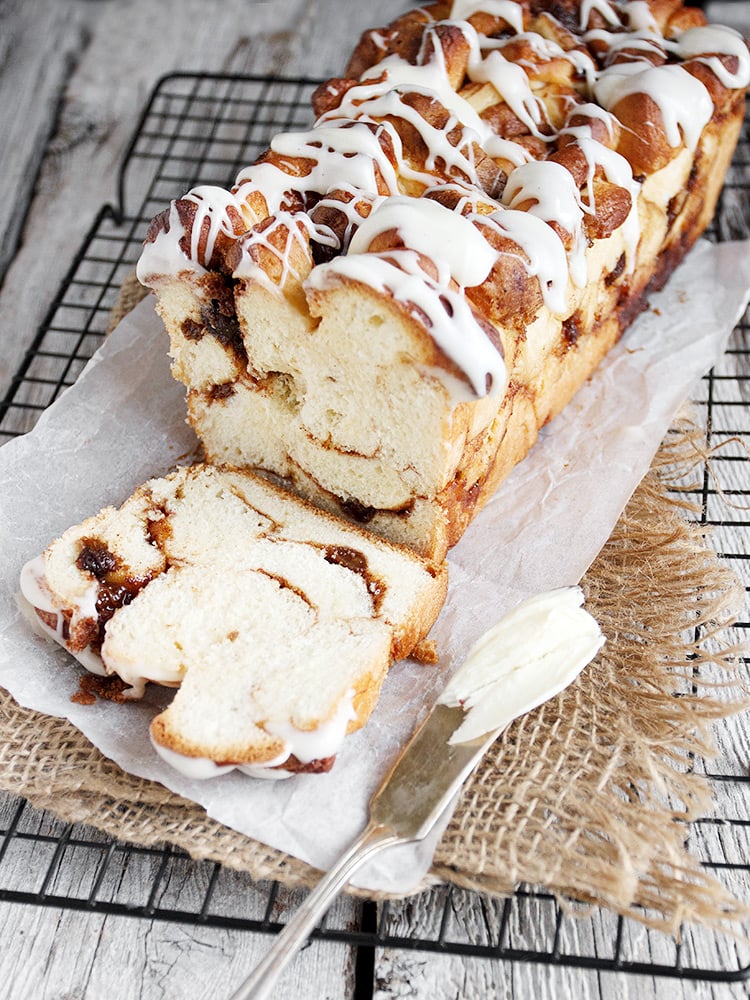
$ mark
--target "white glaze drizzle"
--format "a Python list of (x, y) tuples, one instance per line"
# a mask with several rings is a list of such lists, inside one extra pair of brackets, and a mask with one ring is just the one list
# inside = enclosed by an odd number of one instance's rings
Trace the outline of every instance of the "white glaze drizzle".
[(237, 770), (250, 776), (271, 780), (287, 779), (293, 773), (277, 767), (288, 759), (288, 753), (283, 752), (276, 757), (263, 764), (251, 765), (219, 764), (209, 758), (188, 756), (177, 752), (161, 745), (151, 737), (151, 744), (158, 755), (172, 768), (191, 780), (209, 780)]
[(457, 181), (448, 181), (425, 189), (422, 196), (424, 198), (441, 195), (445, 193), (450, 192), (456, 196), (456, 203), (453, 211), (463, 215), (473, 212), (476, 213), (480, 211), (479, 205), (485, 205), (489, 211), (489, 206), (497, 204), (480, 190), (474, 186), (464, 185)]
[(516, 32), (521, 32), (523, 28), (523, 9), (521, 5), (513, 0), (453, 0), (453, 2), (449, 16), (451, 20), (466, 20), (476, 13), (484, 13), (503, 18)]
[(138, 701), (144, 696), (147, 683), (154, 683), (161, 686), (174, 687), (179, 686), (184, 677), (184, 669), (152, 662), (149, 666), (147, 671), (142, 664), (126, 659), (121, 659), (107, 652), (106, 635), (102, 648), (102, 658), (107, 674), (115, 673), (130, 687), (126, 696)]
[(268, 721), (262, 725), (267, 733), (282, 740), (284, 747), (279, 754), (265, 762), (256, 764), (219, 764), (209, 758), (189, 756), (164, 747), (152, 738), (152, 746), (167, 764), (190, 779), (207, 780), (237, 770), (252, 777), (276, 780), (290, 777), (295, 773), (282, 768), (291, 755), (304, 764), (334, 756), (338, 753), (344, 741), (349, 723), (357, 718), (353, 703), (355, 689), (349, 689), (339, 703), (332, 717), (312, 730), (300, 730), (287, 721)]
[[(614, 138), (615, 119), (611, 112), (593, 103), (584, 103), (573, 107), (568, 116), (568, 120), (577, 116), (602, 121), (606, 127), (610, 141)], [(570, 135), (577, 139), (582, 138), (592, 138), (592, 128), (590, 124), (571, 125), (566, 122), (559, 135)]]
[(376, 237), (391, 230), (397, 231), (405, 246), (429, 257), (435, 263), (439, 273), (438, 284), (448, 285), (451, 277), (463, 288), (481, 284), (488, 276), (497, 259), (497, 254), (469, 219), (431, 199), (419, 198), (395, 197), (384, 200), (361, 224), (350, 244), (349, 254), (365, 253)]
[[(489, 155), (510, 155), (525, 160), (527, 151), (513, 149), (516, 145), (504, 139), (496, 154), (492, 150), (492, 140), (496, 137), (489, 126), (466, 100), (451, 87), (444, 67), (442, 48), (436, 43), (433, 57), (427, 65), (415, 66), (396, 55), (390, 55), (363, 74), (361, 82), (347, 91), (338, 107), (320, 118), (320, 123), (327, 123), (342, 117), (350, 121), (354, 117), (371, 122), (391, 116), (406, 121), (418, 131), (428, 151), (424, 171), (406, 163), (400, 139), (398, 145), (399, 171), (403, 177), (428, 185), (434, 183), (434, 174), (438, 160), (442, 160), (447, 172), (457, 171), (475, 185), (480, 186), (473, 160), (472, 143), (484, 144)], [(452, 115), (444, 128), (436, 128), (414, 108), (404, 102), (404, 95), (417, 92), (435, 100)], [(454, 144), (448, 138), (448, 134), (459, 126), (463, 132), (462, 139)], [(471, 38), (472, 28), (466, 24), (467, 37)]]
[(654, 101), (661, 113), (667, 142), (675, 149), (683, 140), (689, 150), (695, 149), (702, 130), (711, 118), (713, 111), (713, 103), (705, 86), (681, 66), (673, 64), (652, 67), (649, 63), (636, 62), (613, 65), (602, 72), (595, 87), (596, 97), (605, 108), (612, 109), (621, 99), (634, 94), (646, 94)]
[(584, 211), (579, 191), (570, 172), (560, 164), (553, 161), (533, 161), (516, 169), (510, 176), (503, 194), (503, 204), (512, 209), (529, 201), (533, 202), (525, 211), (547, 222), (556, 222), (572, 236), (572, 247), (569, 257), (570, 277), (579, 288), (586, 284), (587, 274), (585, 253), (586, 245), (582, 224)]
[(660, 35), (660, 31), (657, 23), (646, 0), (631, 0), (631, 2), (623, 4), (621, 10), (631, 32), (649, 31)]
[(179, 217), (177, 205), (174, 201), (170, 204), (167, 229), (158, 231), (155, 239), (145, 244), (136, 266), (136, 275), (141, 284), (148, 285), (156, 278), (166, 275), (177, 275), (185, 271), (204, 273), (205, 269), (199, 261), (187, 256), (180, 245), (180, 240), (185, 234), (184, 227)]
[[(665, 39), (659, 34), (648, 28), (636, 31), (610, 32), (604, 29), (592, 29), (586, 33), (585, 38), (587, 44), (596, 41), (601, 43), (606, 47), (608, 55), (608, 62), (612, 60), (613, 55), (625, 50), (629, 52), (642, 52), (646, 55), (651, 54), (663, 59), (665, 55)], [(648, 64), (653, 65), (649, 60)]]
[(397, 175), (377, 137), (367, 126), (365, 120), (331, 121), (326, 125), (321, 124), (306, 133), (280, 133), (271, 142), (272, 151), (282, 156), (309, 158), (313, 163), (311, 171), (299, 178), (290, 179), (290, 186), (305, 192), (325, 193), (335, 187), (342, 176), (346, 176), (349, 183), (367, 193), (378, 194), (378, 186), (375, 168), (379, 168), (382, 179), (391, 193), (399, 191)]
[(416, 307), (419, 312), (416, 317), (423, 322), (427, 316), (429, 332), (438, 346), (467, 376), (469, 385), (452, 380), (449, 385), (455, 402), (468, 401), (487, 394), (488, 374), (490, 378), (490, 394), (496, 395), (504, 391), (507, 375), (503, 359), (478, 322), (462, 292), (445, 281), (448, 276), (445, 272), (440, 276), (444, 281), (436, 281), (424, 272), (418, 252), (412, 250), (394, 250), (381, 253), (350, 253), (314, 268), (305, 285), (313, 290), (324, 290), (339, 284), (342, 279), (358, 282), (390, 295), (406, 309), (412, 311)]
[[(713, 71), (723, 86), (731, 89), (746, 87), (750, 82), (750, 53), (744, 40), (740, 34), (731, 28), (717, 25), (708, 25), (689, 29), (680, 34), (676, 41), (669, 41), (664, 44), (681, 58), (686, 60), (696, 57)], [(728, 70), (717, 56), (722, 54), (735, 57), (738, 61), (737, 70), (733, 73)]]
[[(333, 200), (346, 219), (343, 240), (325, 225), (290, 227), (289, 251), (296, 239), (312, 239), (356, 259), (366, 236), (356, 237), (363, 218), (356, 206), (362, 197), (380, 205), (383, 184), (391, 196), (399, 195), (402, 183), (418, 183), (435, 190), (435, 172), (442, 173), (442, 184), (477, 192), (485, 202), (475, 163), (475, 147), (513, 167), (502, 199), (510, 212), (492, 212), (492, 223), (522, 248), (528, 272), (539, 277), (545, 304), (557, 314), (565, 309), (568, 275), (579, 288), (587, 281), (583, 213), (595, 211), (593, 177), (599, 167), (610, 182), (627, 188), (634, 204), (623, 228), (628, 264), (631, 268), (639, 236), (635, 202), (639, 189), (625, 160), (593, 140), (590, 124), (566, 125), (555, 135), (521, 63), (506, 60), (501, 49), (512, 41), (523, 41), (541, 60), (568, 59), (599, 103), (574, 106), (569, 112), (605, 121), (612, 140), (614, 123), (608, 109), (628, 94), (645, 93), (660, 108), (668, 143), (693, 148), (714, 109), (705, 86), (678, 65), (653, 66), (647, 58), (633, 58), (598, 71), (591, 55), (578, 47), (566, 52), (558, 43), (524, 29), (522, 6), (512, 0), (454, 0), (448, 20), (426, 25), (417, 66), (392, 53), (368, 69), (311, 131), (278, 135), (270, 145), (280, 162), (257, 164), (242, 171), (225, 205), (197, 188), (191, 195), (209, 224), (204, 260), (209, 259), (219, 232), (229, 233), (225, 212), (250, 189), (263, 192), (270, 214), (278, 213), (290, 194), (325, 197), (336, 188), (352, 192), (350, 202)], [(644, 0), (614, 5), (604, 0), (583, 0), (580, 7), (581, 41), (603, 44), (611, 57), (622, 49), (699, 59), (709, 65), (725, 86), (745, 86), (750, 76), (750, 60), (741, 37), (727, 28), (694, 28), (666, 42)], [(349, 275), (424, 309), (441, 349), (468, 373), (476, 392), (484, 377), (470, 346), (481, 329), (470, 309), (456, 310), (451, 289), (440, 272), (438, 282), (427, 278), (415, 254), (385, 260), (386, 255), (366, 254), (372, 272), (368, 282), (363, 260), (339, 258), (312, 271), (307, 287), (322, 288)], [(489, 125), (451, 84), (439, 33), (441, 23), (458, 27), (468, 44), (467, 77), (476, 84), (491, 84), (533, 137), (551, 142), (564, 133), (575, 138), (588, 163), (588, 204), (583, 202), (569, 172), (555, 164), (534, 160), (522, 144), (496, 136)], [(175, 273), (187, 267), (202, 267), (173, 245), (180, 224), (170, 216), (170, 234), (160, 234), (146, 256)], [(393, 119), (401, 119), (417, 129), (427, 151), (424, 167), (408, 161)], [(438, 130), (404, 100), (413, 91), (439, 102), (449, 114), (448, 124)], [(480, 12), (504, 18), (515, 37), (482, 37), (466, 19)], [(565, 253), (552, 229), (543, 234), (538, 221), (555, 222), (572, 234), (574, 244), (562, 271)], [(415, 247), (432, 259), (442, 242), (437, 213), (432, 213), (436, 228)], [(237, 272), (277, 287), (245, 254)], [(459, 312), (473, 332), (464, 343), (465, 331), (447, 330), (445, 304), (449, 300), (452, 327)], [(311, 168), (302, 177), (284, 167), (284, 157), (309, 159)], [(599, 12), (612, 30), (586, 30), (593, 10)], [(738, 63), (735, 73), (725, 69), (715, 53), (736, 56)], [(459, 196), (456, 212), (472, 215), (471, 196)], [(274, 250), (287, 277), (290, 254)], [(373, 41), (384, 51), (387, 37), (370, 32)], [(271, 248), (263, 233), (245, 239)], [(387, 135), (395, 167), (379, 141)], [(513, 207), (531, 199), (530, 212), (516, 212)], [(192, 232), (193, 254), (197, 253), (200, 225)], [(437, 271), (456, 269), (436, 260)], [(374, 221), (365, 232), (375, 233)]]
[(344, 233), (340, 236), (327, 225), (316, 221), (313, 232), (313, 237), (318, 243), (343, 253), (347, 252), (354, 234), (367, 215), (360, 212), (359, 205), (363, 203), (367, 204), (371, 211), (384, 201), (384, 196), (369, 196), (359, 192), (349, 184), (342, 184), (336, 190), (351, 195), (350, 200), (345, 201), (338, 197), (322, 197), (315, 207), (317, 209), (329, 207), (343, 214), (346, 221)]
[[(306, 213), (282, 211), (275, 214), (271, 223), (261, 229), (253, 229), (239, 244), (242, 250), (241, 258), (233, 273), (234, 277), (258, 282), (272, 292), (282, 294), (287, 281), (292, 278), (298, 282), (304, 277), (294, 268), (295, 243), (300, 253), (307, 257), (309, 251), (308, 247), (313, 228), (312, 222)], [(278, 282), (272, 279), (265, 268), (256, 262), (250, 252), (255, 248), (261, 248), (274, 256), (279, 262), (281, 270)], [(278, 248), (270, 238), (275, 234), (282, 233), (284, 240), (283, 248)]]
[(369, 32), (369, 36), (377, 48), (384, 52), (387, 48), (387, 42), (382, 33), (374, 29)]
[(607, 180), (611, 183), (627, 190), (631, 197), (631, 207), (628, 215), (622, 226), (622, 232), (625, 244), (627, 271), (631, 272), (635, 263), (635, 256), (640, 236), (640, 226), (638, 216), (638, 199), (640, 186), (633, 178), (632, 169), (625, 157), (590, 137), (581, 136), (578, 140), (578, 146), (585, 156), (589, 169), (586, 183), (588, 192), (589, 210), (596, 214), (595, 196), (593, 186), (594, 177), (597, 167), (601, 167)]
[(273, 162), (266, 161), (245, 167), (237, 176), (233, 190), (238, 200), (243, 200), (248, 198), (253, 194), (261, 193), (267, 205), (267, 214), (272, 215), (284, 208), (290, 195), (295, 193), (294, 177)]
[(568, 287), (569, 267), (564, 247), (557, 235), (543, 220), (530, 213), (502, 208), (488, 216), (483, 215), (479, 217), (483, 223), (495, 226), (500, 234), (515, 242), (528, 258), (528, 262), (518, 255), (528, 274), (539, 279), (544, 304), (551, 312), (560, 316), (566, 316), (568, 312)]
[(581, 0), (580, 9), (580, 25), (581, 29), (585, 29), (588, 24), (592, 11), (596, 11), (610, 24), (618, 27), (621, 23), (618, 15), (607, 0)]
[[(250, 210), (246, 201), (240, 199), (233, 193), (221, 187), (210, 185), (202, 185), (192, 189), (181, 200), (193, 203), (197, 209), (191, 226), (190, 250), (187, 255), (179, 243), (185, 235), (185, 228), (180, 219), (176, 203), (172, 202), (169, 209), (168, 231), (161, 230), (154, 241), (146, 244), (137, 264), (136, 271), (138, 279), (147, 285), (154, 275), (175, 274), (187, 270), (204, 273), (211, 259), (219, 234), (224, 234), (229, 240), (237, 237), (229, 211), (245, 219), (248, 228), (259, 220)], [(205, 230), (206, 240), (204, 250), (200, 253), (200, 245)]]
[[(565, 50), (556, 42), (534, 32), (520, 32), (514, 40), (526, 42), (539, 57), (543, 60), (563, 59), (570, 62), (576, 72), (584, 76), (589, 86), (593, 85), (598, 71), (593, 57), (587, 52), (580, 49)], [(487, 39), (481, 38), (481, 46), (483, 50), (493, 46), (501, 49), (510, 42), (505, 39), (501, 40)], [(530, 69), (534, 69), (533, 64)]]
[[(80, 651), (74, 652), (70, 650), (64, 637), (65, 618), (46, 582), (44, 556), (40, 555), (25, 563), (20, 576), (21, 597), (33, 615), (30, 619), (40, 632), (66, 648), (89, 672), (102, 676), (108, 674), (100, 656), (88, 647)], [(96, 607), (97, 584), (93, 583), (85, 592), (71, 611), (80, 618), (98, 619)], [(55, 623), (54, 628), (36, 614), (37, 610), (50, 617), (54, 617)]]
[(229, 209), (239, 210), (238, 201), (231, 192), (212, 186), (203, 185), (192, 189), (185, 199), (195, 204), (198, 210), (191, 230), (191, 257), (196, 260), (201, 260), (199, 245), (203, 235), (204, 221), (209, 223), (202, 263), (207, 264), (213, 255), (217, 238), (220, 233), (231, 239), (234, 235), (234, 229), (229, 219)]
[(485, 58), (468, 67), (468, 76), (473, 82), (490, 83), (515, 114), (526, 126), (531, 134), (539, 138), (550, 139), (539, 131), (539, 125), (547, 121), (543, 103), (532, 92), (527, 74), (521, 65), (510, 62), (503, 56), (501, 50), (493, 50)]
[[(508, 40), (502, 40), (497, 47), (492, 46), (486, 55), (482, 55), (482, 43), (486, 41), (468, 22), (437, 22), (451, 24), (461, 30), (469, 46), (466, 74), (473, 83), (490, 83), (516, 115), (536, 137), (548, 140), (549, 136), (539, 131), (539, 125), (546, 122), (546, 114), (543, 102), (533, 94), (528, 76), (520, 63), (511, 62), (504, 57), (501, 50)], [(509, 140), (499, 138), (469, 103), (450, 86), (443, 50), (432, 26), (425, 34), (425, 41), (431, 34), (434, 40), (431, 60), (424, 66), (413, 68), (422, 70), (422, 86), (427, 85), (443, 105), (453, 111), (459, 121), (475, 132), (484, 150), (491, 156), (502, 156), (498, 142), (507, 144)], [(532, 38), (538, 41), (531, 45), (544, 60), (565, 54), (560, 47), (533, 33), (518, 35), (530, 43)], [(410, 65), (394, 55), (391, 79), (396, 79), (405, 72), (398, 64)], [(406, 70), (406, 77), (401, 82), (416, 85), (418, 80), (409, 80), (410, 74)]]
[[(348, 91), (339, 107), (328, 114), (354, 116), (366, 105), (368, 115), (376, 117), (385, 113), (399, 115), (393, 103), (385, 110), (374, 103), (394, 91), (416, 91), (430, 95), (455, 115), (456, 120), (446, 127), (446, 132), (459, 123), (474, 134), (466, 139), (475, 138), (490, 156), (509, 159), (514, 163), (527, 161), (528, 153), (521, 145), (497, 136), (466, 99), (456, 92), (450, 84), (443, 50), (435, 29), (441, 24), (451, 24), (462, 32), (469, 46), (467, 77), (474, 82), (491, 84), (535, 136), (549, 140), (549, 136), (539, 132), (538, 126), (546, 120), (543, 104), (532, 92), (528, 77), (521, 65), (507, 61), (500, 51), (492, 49), (486, 56), (482, 55), (481, 44), (496, 42), (479, 36), (472, 25), (464, 21), (444, 21), (426, 28), (421, 50), (423, 56), (430, 38), (433, 42), (430, 60), (420, 65), (413, 65), (394, 53), (361, 74), (361, 83)], [(542, 59), (566, 57), (588, 76), (594, 71), (593, 59), (583, 52), (566, 53), (555, 43), (532, 32), (518, 35), (531, 43)], [(408, 110), (409, 120), (421, 133), (429, 146), (435, 136), (426, 135)], [(507, 39), (497, 41), (498, 47), (507, 44)], [(522, 20), (516, 26), (522, 30)]]

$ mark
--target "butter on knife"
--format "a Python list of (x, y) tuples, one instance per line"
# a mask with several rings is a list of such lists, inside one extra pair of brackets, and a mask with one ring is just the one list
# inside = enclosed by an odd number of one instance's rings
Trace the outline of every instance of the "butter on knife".
[(565, 587), (532, 597), (518, 605), (480, 638), (471, 649), (465, 662), (453, 676), (438, 700), (438, 704), (463, 708), (467, 715), (448, 740), (452, 744), (467, 742), (492, 731), (503, 729), (516, 718), (532, 710), (567, 687), (593, 658), (605, 642), (597, 621), (583, 608), (584, 597), (580, 587)]

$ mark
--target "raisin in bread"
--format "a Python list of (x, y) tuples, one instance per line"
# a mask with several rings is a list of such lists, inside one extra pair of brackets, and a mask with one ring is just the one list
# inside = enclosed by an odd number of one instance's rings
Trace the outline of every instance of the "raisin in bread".
[(200, 186), (172, 203), (150, 226), (137, 274), (154, 292), (170, 337), (174, 376), (187, 387), (188, 414), (210, 460), (258, 469), (316, 503), (439, 559), (550, 420), (562, 409), (679, 262), (711, 219), (742, 121), (750, 64), (745, 41), (730, 29), (707, 26), (703, 13), (676, 0), (439, 0), (363, 36), (343, 77), (323, 84), (314, 94), (315, 124), (310, 130), (277, 135), (259, 161), (241, 172), (232, 190)]
[(169, 761), (192, 774), (211, 776), (220, 768), (238, 766), (254, 774), (328, 769), (346, 732), (362, 727), (374, 706), (390, 663), (410, 654), (426, 636), (445, 598), (446, 569), (340, 521), (247, 472), (198, 465), (143, 484), (119, 509), (109, 507), (67, 531), (24, 569), (22, 591), (45, 627), (92, 671), (121, 678), (124, 697), (141, 698), (147, 681), (178, 688), (173, 701), (151, 724), (152, 742)]

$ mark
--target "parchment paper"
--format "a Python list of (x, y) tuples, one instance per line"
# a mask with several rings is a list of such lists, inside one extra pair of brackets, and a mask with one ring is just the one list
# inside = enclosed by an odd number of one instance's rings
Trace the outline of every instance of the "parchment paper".
[[(364, 826), (368, 797), (473, 641), (517, 602), (535, 592), (578, 582), (607, 538), (678, 409), (696, 381), (718, 359), (750, 296), (750, 242), (713, 246), (702, 241), (678, 271), (563, 414), (545, 429), (537, 446), (511, 475), (450, 555), (450, 594), (433, 632), (442, 653), (438, 667), (399, 663), (388, 676), (378, 708), (364, 730), (348, 737), (331, 773), (269, 782), (234, 773), (203, 782), (188, 779), (166, 766), (152, 750), (148, 737), (149, 718), (172, 695), (152, 687), (142, 703), (123, 706), (101, 701), (89, 707), (70, 702), (81, 668), (63, 650), (33, 632), (17, 605), (18, 578), (22, 565), (68, 527), (108, 504), (120, 504), (144, 479), (163, 474), (194, 451), (195, 440), (184, 419), (183, 389), (169, 376), (166, 336), (149, 300), (140, 304), (117, 328), (74, 385), (42, 417), (33, 432), (0, 448), (0, 545), (4, 554), (0, 575), (0, 681), (22, 705), (70, 719), (105, 754), (129, 772), (157, 781), (202, 805), (217, 820), (324, 870)], [(406, 892), (425, 875), (444, 823), (425, 844), (388, 851), (353, 880), (362, 887), (385, 892)]]

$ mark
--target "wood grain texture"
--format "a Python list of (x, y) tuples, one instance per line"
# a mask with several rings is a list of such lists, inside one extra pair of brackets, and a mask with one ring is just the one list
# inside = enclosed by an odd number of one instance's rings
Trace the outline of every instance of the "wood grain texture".
[(0, 5), (0, 92), (14, 98), (0, 102), (0, 134), (4, 137), (0, 149), (0, 169), (6, 196), (0, 200), (0, 283), (18, 245), (47, 143), (54, 129), (61, 92), (87, 42), (80, 18), (67, 16), (62, 4), (45, 4), (42, 11), (18, 0)]
[[(145, 100), (158, 78), (173, 69), (324, 76), (340, 71), (346, 54), (363, 28), (389, 20), (409, 5), (401, 0), (383, 0), (377, 5), (337, 0), (41, 0), (0, 0), (0, 172), (4, 197), (0, 199), (0, 394), (8, 383), (100, 206), (115, 199), (117, 169)], [(2, 902), (0, 908), (0, 996), (14, 1000), (122, 1000), (228, 996), (263, 952), (268, 939), (244, 932)], [(711, 984), (442, 955), (399, 949), (379, 949), (371, 994), (379, 1000), (413, 997), (429, 1000), (482, 1000), (486, 998), (626, 1000), (731, 1000), (749, 995), (746, 984)], [(341, 1000), (354, 996), (354, 953), (347, 945), (314, 942), (293, 965), (277, 994), (289, 1000)], [(468, 893), (453, 893), (450, 900), (451, 932), (466, 941), (492, 941), (502, 921), (503, 903)], [(386, 930), (407, 936), (436, 933), (444, 900), (439, 890), (380, 910)], [(559, 947), (573, 954), (608, 954), (617, 927), (613, 916), (600, 912), (588, 920), (565, 923)], [(28, 889), (31, 872), (41, 886), (50, 863), (50, 846), (29, 840), (2, 862), (0, 889)], [(696, 848), (711, 863), (747, 861), (750, 839), (741, 830), (708, 824), (693, 831)], [(102, 898), (143, 901), (155, 874), (149, 864), (119, 859), (108, 874)], [(541, 903), (507, 926), (508, 939), (519, 947), (546, 949), (556, 934), (555, 912)], [(194, 907), (205, 888), (206, 872), (176, 864), (158, 890), (164, 905)], [(707, 935), (686, 940), (685, 955), (690, 964), (750, 961), (741, 944)], [(630, 925), (623, 935), (623, 955), (637, 960), (675, 961), (675, 943)], [(263, 901), (244, 877), (227, 872), (218, 885), (215, 905), (239, 914), (256, 913)], [(724, 730), (716, 769), (733, 773), (750, 763), (748, 721), (737, 718)], [(85, 897), (92, 887), (92, 870), (82, 857), (54, 873), (50, 886), (56, 893)], [(729, 444), (720, 472), (723, 489), (747, 489), (750, 478), (742, 449)], [(726, 196), (720, 230), (725, 237), (746, 235), (746, 207), (737, 195)], [(731, 432), (750, 401), (741, 395), (723, 400), (717, 409), (717, 431)], [(750, 801), (739, 801), (734, 785), (719, 786), (719, 814), (748, 817)], [(740, 552), (746, 536), (730, 525), (715, 529), (719, 549)], [(749, 511), (728, 511), (719, 498), (711, 499), (710, 516), (717, 521), (750, 521)], [(360, 904), (346, 899), (337, 904), (336, 921), (355, 925)], [(750, 28), (750, 5), (721, 3), (719, 13), (741, 26), (740, 7)], [(746, 873), (733, 875), (739, 894), (750, 899)], [(282, 891), (277, 905), (292, 908), (298, 896)], [(55, 825), (40, 817), (36, 833), (55, 833)], [(747, 377), (745, 356), (736, 357), (734, 373)]]
[[(126, 916), (109, 916), (46, 908), (21, 908), (13, 904), (0, 904), (0, 932), (3, 942), (0, 957), (0, 995), (8, 1000), (119, 1000), (221, 1000), (237, 988), (267, 946), (267, 939), (243, 932), (160, 922), (145, 923)], [(351, 949), (344, 945), (314, 942), (304, 951), (279, 984), (279, 996), (304, 1000), (347, 1000), (351, 995)]]

